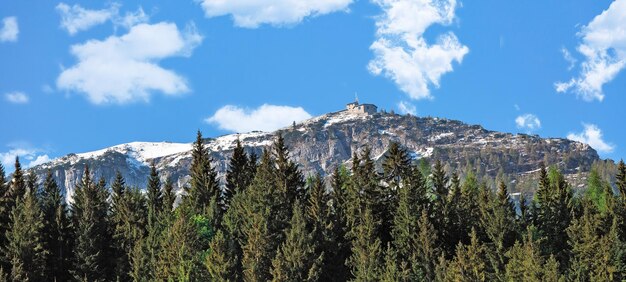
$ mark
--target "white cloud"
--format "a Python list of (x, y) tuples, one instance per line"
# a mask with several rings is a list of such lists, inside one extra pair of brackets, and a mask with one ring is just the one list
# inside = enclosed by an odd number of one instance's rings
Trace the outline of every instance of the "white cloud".
[(429, 88), (431, 86), (438, 87), (442, 75), (453, 70), (452, 62), (461, 63), (464, 56), (469, 52), (469, 48), (460, 43), (454, 33), (450, 32), (440, 34), (437, 38), (435, 44), (429, 44), (423, 36), (425, 31), (433, 24), (448, 25), (452, 23), (455, 17), (456, 0), (443, 1), (421, 0), (374, 0), (375, 3), (381, 7), (384, 13), (376, 20), (377, 30), (377, 39), (370, 47), (375, 56), (368, 66), (369, 71), (375, 75), (383, 75), (394, 81), (402, 91), (408, 94), (410, 98), (415, 100), (432, 98)]
[(565, 48), (563, 47), (561, 50), (563, 57), (569, 64), (568, 66), (568, 70), (572, 70), (575, 66), (577, 62), (577, 59), (573, 57), (569, 51)]
[(611, 153), (614, 149), (615, 146), (603, 140), (602, 131), (596, 125), (592, 124), (587, 124), (583, 123), (584, 129), (581, 133), (569, 133), (567, 136), (568, 139), (588, 144), (593, 148), (600, 152), (605, 153)]
[(17, 19), (16, 17), (5, 17), (2, 22), (2, 26), (0, 29), (0, 42), (16, 42), (18, 39), (19, 29)]
[(149, 22), (149, 16), (145, 14), (143, 8), (139, 7), (137, 11), (133, 12), (128, 12), (123, 16), (115, 17), (113, 20), (115, 25), (117, 26), (121, 26), (126, 28), (129, 29), (138, 24), (145, 23)]
[(14, 147), (10, 146), (10, 150), (5, 152), (0, 152), (0, 161), (5, 168), (8, 173), (14, 170), (15, 158), (18, 157), (23, 168), (29, 168), (41, 164), (45, 163), (51, 160), (47, 154), (44, 154), (43, 150), (39, 149), (30, 148)]
[(29, 98), (25, 93), (21, 92), (11, 92), (5, 94), (5, 99), (10, 102), (16, 104), (25, 104), (29, 102)]
[(611, 3), (608, 9), (599, 14), (588, 24), (582, 28), (579, 34), (582, 40), (577, 49), (586, 59), (580, 64), (581, 70), (580, 75), (566, 82), (559, 82), (555, 83), (556, 92), (566, 92), (572, 89), (578, 96), (587, 101), (591, 101), (595, 100), (602, 101), (604, 97), (602, 89), (603, 85), (614, 79), (617, 75), (626, 65), (626, 0), (616, 0)]
[(400, 101), (397, 106), (400, 113), (403, 114), (407, 114), (416, 115), (417, 111), (415, 105), (405, 101)]
[(541, 128), (541, 123), (540, 119), (536, 116), (532, 114), (525, 114), (518, 116), (515, 120), (516, 124), (519, 129), (523, 129), (527, 131), (528, 132), (532, 132)]
[(255, 28), (262, 24), (268, 24), (276, 26), (290, 25), (300, 23), (303, 19), (331, 13), (339, 11), (346, 11), (353, 0), (239, 0), (235, 1), (215, 0), (198, 0), (204, 10), (206, 17), (215, 17), (227, 15), (231, 14), (236, 26), (248, 28)]
[(232, 105), (228, 105), (221, 108), (211, 117), (207, 118), (204, 122), (217, 125), (220, 129), (242, 133), (256, 130), (265, 131), (271, 131), (291, 125), (294, 121), (297, 122), (311, 118), (311, 115), (305, 111), (302, 107), (281, 106), (265, 104), (256, 109), (246, 109)]
[(77, 4), (70, 6), (64, 3), (60, 3), (55, 7), (61, 16), (61, 27), (65, 29), (71, 36), (81, 31), (86, 30), (94, 26), (104, 23), (115, 16), (119, 13), (119, 4), (114, 3), (110, 5), (107, 8), (99, 10), (94, 10), (86, 9)]
[(111, 36), (104, 40), (91, 40), (71, 47), (71, 53), (79, 59), (77, 64), (62, 71), (57, 80), (57, 88), (61, 90), (73, 91), (86, 94), (89, 101), (95, 104), (107, 104), (114, 103), (121, 104), (138, 101), (148, 101), (153, 91), (159, 91), (167, 95), (176, 95), (187, 92), (189, 88), (185, 79), (173, 71), (165, 69), (158, 65), (159, 60), (175, 56), (189, 57), (193, 49), (201, 43), (203, 38), (197, 31), (193, 24), (188, 25), (184, 31), (180, 31), (174, 23), (161, 22), (156, 24), (139, 24), (132, 27), (127, 34), (120, 36)]
[(95, 26), (111, 21), (115, 27), (120, 26), (129, 29), (138, 24), (149, 22), (149, 16), (145, 14), (143, 8), (139, 7), (137, 11), (133, 12), (127, 12), (122, 16), (119, 11), (121, 6), (121, 4), (113, 2), (106, 8), (98, 10), (87, 9), (77, 4), (70, 6), (62, 2), (55, 7), (61, 16), (61, 27), (67, 31), (70, 35), (74, 35), (79, 32), (87, 30)]

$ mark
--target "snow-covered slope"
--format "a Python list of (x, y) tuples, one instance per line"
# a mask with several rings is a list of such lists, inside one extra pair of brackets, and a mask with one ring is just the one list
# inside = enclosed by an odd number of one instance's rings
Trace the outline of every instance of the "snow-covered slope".
[[(324, 174), (331, 171), (339, 164), (349, 165), (348, 161), (354, 152), (361, 152), (366, 145), (371, 148), (373, 157), (383, 156), (390, 142), (398, 142), (407, 149), (414, 158), (440, 159), (454, 167), (472, 167), (494, 177), (499, 174), (511, 175), (514, 184), (517, 177), (524, 177), (538, 168), (541, 162), (558, 165), (567, 175), (574, 177), (589, 170), (592, 162), (599, 159), (597, 153), (588, 145), (564, 139), (555, 138), (543, 139), (538, 136), (504, 133), (486, 130), (478, 125), (470, 125), (457, 121), (447, 119), (380, 113), (369, 115), (341, 111), (323, 115), (282, 129), (277, 132), (255, 132), (227, 135), (216, 138), (207, 138), (206, 143), (219, 175), (223, 177), (227, 169), (228, 160), (238, 138), (250, 152), (259, 154), (273, 142), (274, 136), (280, 132), (284, 136), (292, 157), (300, 166), (305, 175), (316, 172)], [(81, 178), (85, 165), (89, 165), (97, 178), (102, 177), (110, 182), (118, 169), (123, 174), (128, 184), (140, 187), (145, 187), (150, 163), (154, 162), (164, 179), (168, 178), (175, 182), (175, 187), (182, 187), (188, 182), (188, 169), (191, 163), (191, 143), (147, 142), (131, 142), (87, 153), (70, 154), (32, 169), (42, 177), (49, 168), (70, 197), (76, 182)]]

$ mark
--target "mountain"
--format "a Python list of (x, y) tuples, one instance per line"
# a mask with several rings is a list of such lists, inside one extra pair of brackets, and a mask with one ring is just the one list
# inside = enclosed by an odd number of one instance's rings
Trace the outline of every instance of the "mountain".
[[(600, 160), (597, 152), (586, 144), (559, 138), (542, 138), (536, 135), (502, 133), (485, 129), (479, 125), (469, 125), (459, 121), (433, 117), (420, 117), (376, 111), (375, 105), (355, 105), (351, 102), (346, 110), (322, 115), (274, 132), (255, 132), (227, 135), (216, 138), (207, 138), (206, 142), (220, 177), (224, 176), (228, 166), (228, 161), (238, 138), (249, 151), (259, 154), (272, 143), (277, 134), (282, 134), (294, 160), (298, 163), (305, 176), (318, 171), (325, 176), (339, 164), (349, 165), (352, 154), (369, 146), (375, 159), (380, 161), (390, 142), (397, 142), (408, 149), (414, 159), (442, 160), (452, 168), (462, 168), (471, 167), (483, 174), (507, 180), (514, 187), (525, 189), (522, 183), (530, 181), (542, 162), (556, 165), (575, 184), (581, 184), (594, 161)], [(66, 197), (71, 198), (75, 184), (81, 178), (85, 165), (89, 165), (96, 178), (104, 177), (110, 183), (119, 169), (129, 185), (145, 187), (150, 163), (154, 162), (164, 178), (170, 178), (178, 189), (188, 182), (188, 171), (191, 161), (191, 143), (149, 142), (131, 142), (92, 152), (68, 155), (32, 168), (41, 180), (49, 168), (66, 193)]]

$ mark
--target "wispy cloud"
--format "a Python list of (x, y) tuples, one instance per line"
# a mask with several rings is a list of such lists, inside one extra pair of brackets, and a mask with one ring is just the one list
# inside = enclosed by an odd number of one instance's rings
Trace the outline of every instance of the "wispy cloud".
[(375, 56), (368, 66), (369, 71), (375, 75), (383, 75), (394, 81), (403, 92), (407, 93), (410, 98), (415, 100), (432, 98), (429, 87), (439, 87), (442, 75), (453, 70), (452, 62), (461, 63), (465, 55), (469, 52), (469, 48), (461, 44), (454, 33), (448, 32), (439, 35), (434, 44), (428, 43), (424, 36), (424, 32), (431, 26), (435, 24), (446, 25), (452, 24), (455, 18), (456, 0), (439, 1), (423, 0), (373, 0), (376, 4), (382, 8), (383, 14), (377, 18), (377, 39), (370, 47)]
[(25, 104), (29, 102), (29, 98), (25, 93), (21, 92), (10, 92), (5, 94), (5, 99), (10, 102), (16, 104)]
[(599, 14), (588, 24), (582, 28), (579, 35), (583, 40), (576, 49), (586, 58), (580, 65), (581, 71), (579, 75), (566, 82), (559, 82), (555, 83), (556, 92), (567, 92), (571, 90), (585, 101), (603, 100), (604, 94), (602, 89), (603, 85), (613, 80), (617, 75), (626, 65), (626, 0), (617, 0), (612, 2), (608, 9)]
[(213, 0), (199, 0), (200, 3), (205, 13), (206, 17), (216, 17), (220, 16), (231, 15), (236, 26), (248, 28), (255, 28), (263, 24), (269, 24), (275, 26), (293, 25), (299, 23), (308, 17), (313, 17), (340, 11), (346, 11), (353, 0), (323, 0), (305, 1), (283, 0), (239, 0), (235, 1)]
[(410, 103), (410, 102), (404, 101), (400, 101), (397, 106), (400, 113), (403, 114), (407, 114), (416, 115), (417, 111), (416, 106)]
[(18, 22), (16, 17), (5, 17), (2, 21), (2, 25), (0, 29), (0, 42), (16, 42), (18, 39), (19, 29)]
[(138, 24), (148, 22), (149, 18), (145, 13), (143, 8), (139, 7), (136, 12), (127, 12), (122, 16), (120, 13), (121, 4), (113, 2), (103, 9), (88, 9), (76, 4), (70, 6), (64, 3), (60, 3), (55, 7), (61, 18), (61, 22), (60, 26), (67, 31), (69, 35), (74, 35), (81, 31), (87, 30), (93, 27), (104, 23), (111, 20), (115, 27), (120, 26), (129, 29)]
[(29, 168), (37, 165), (45, 163), (51, 160), (44, 150), (36, 148), (32, 148), (28, 146), (18, 146), (10, 145), (9, 150), (4, 152), (0, 152), (0, 161), (5, 168), (7, 172), (13, 171), (16, 157), (19, 157), (21, 165), (25, 168)]
[(600, 152), (605, 153), (610, 153), (614, 151), (615, 146), (603, 140), (603, 134), (600, 128), (593, 124), (589, 124), (583, 123), (584, 130), (579, 133), (569, 133), (567, 136), (568, 139), (588, 144), (593, 148)]
[(519, 116), (515, 119), (515, 122), (518, 129), (520, 129), (524, 130), (529, 133), (539, 129), (541, 128), (541, 122), (539, 118), (535, 115), (533, 114), (524, 114)]
[(106, 8), (98, 10), (93, 10), (84, 8), (77, 4), (70, 6), (64, 3), (59, 3), (56, 7), (57, 12), (61, 15), (61, 27), (67, 31), (71, 36), (81, 31), (87, 30), (93, 27), (104, 23), (119, 13), (119, 4), (113, 3)]
[(176, 95), (188, 92), (189, 88), (185, 79), (173, 71), (162, 68), (158, 63), (162, 59), (178, 56), (189, 57), (196, 46), (200, 45), (203, 39), (192, 23), (184, 30), (179, 30), (175, 23), (162, 22), (155, 24), (139, 24), (132, 27), (127, 34), (120, 36), (111, 36), (104, 40), (91, 40), (71, 47), (71, 52), (78, 60), (77, 64), (62, 71), (57, 80), (57, 89), (86, 94), (89, 101), (95, 104), (123, 104), (138, 101), (148, 101), (153, 92), (157, 91), (169, 95)]
[(302, 107), (298, 107), (282, 106), (265, 104), (255, 109), (247, 109), (232, 105), (228, 105), (221, 108), (212, 116), (206, 119), (205, 122), (216, 125), (221, 129), (233, 132), (243, 133), (256, 130), (265, 131), (272, 131), (290, 125), (294, 122), (297, 122), (311, 118), (311, 115), (305, 111)]

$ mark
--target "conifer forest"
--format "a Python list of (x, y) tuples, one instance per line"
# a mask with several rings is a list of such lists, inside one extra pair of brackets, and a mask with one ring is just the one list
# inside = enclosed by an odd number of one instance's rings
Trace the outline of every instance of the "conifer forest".
[(487, 184), (484, 177), (471, 171), (446, 171), (445, 164), (435, 160), (414, 160), (401, 145), (392, 142), (382, 160), (382, 168), (377, 168), (367, 147), (354, 154), (350, 163), (340, 164), (328, 176), (302, 174), (280, 135), (258, 157), (237, 142), (224, 180), (218, 177), (200, 131), (193, 146), (189, 183), (182, 191), (176, 191), (171, 181), (164, 181), (156, 167), (152, 166), (147, 187), (129, 187), (120, 173), (111, 184), (94, 177), (88, 166), (68, 203), (51, 172), (42, 180), (22, 168), (18, 158), (11, 176), (0, 166), (0, 264), (2, 281), (621, 281), (626, 279), (626, 165), (621, 161), (612, 181), (592, 172), (584, 189), (574, 190), (557, 168), (546, 166), (536, 171), (534, 193), (510, 194), (506, 183)]

